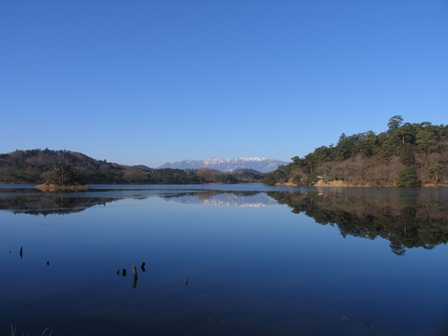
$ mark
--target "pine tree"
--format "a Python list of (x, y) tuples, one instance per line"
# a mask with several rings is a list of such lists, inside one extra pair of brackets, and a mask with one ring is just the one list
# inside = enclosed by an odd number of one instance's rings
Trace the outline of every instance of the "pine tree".
[(415, 187), (420, 185), (420, 181), (418, 180), (418, 176), (415, 171), (415, 170), (411, 165), (400, 170), (397, 182), (397, 186), (402, 187)]
[(57, 186), (61, 186), (78, 185), (79, 183), (78, 179), (73, 170), (71, 166), (62, 163), (58, 163), (54, 165), (53, 172), (50, 178), (50, 183), (51, 183)]
[(399, 158), (401, 163), (407, 166), (412, 166), (415, 162), (415, 156), (412, 148), (410, 145), (406, 144), (402, 149), (400, 152), (400, 154)]

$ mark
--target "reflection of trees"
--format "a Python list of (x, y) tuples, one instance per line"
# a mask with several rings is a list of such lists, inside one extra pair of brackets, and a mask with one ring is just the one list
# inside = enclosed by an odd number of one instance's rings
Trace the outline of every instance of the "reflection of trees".
[(393, 242), (393, 240), (390, 244), (391, 251), (397, 255), (401, 256), (404, 255), (406, 250), (402, 244), (398, 242)]
[(0, 198), (0, 210), (6, 210), (14, 212), (16, 214), (22, 213), (36, 215), (67, 214), (80, 212), (90, 207), (98, 205), (103, 205), (118, 199), (110, 198), (84, 197), (59, 197), (36, 194), (32, 195), (28, 195), (16, 197)]
[(52, 197), (52, 204), (54, 209), (63, 209), (72, 208), (75, 201), (75, 199), (74, 198), (58, 197)]
[(267, 194), (274, 198), (281, 204), (286, 204), (292, 208), (292, 212), (297, 214), (303, 213), (310, 217), (314, 218), (317, 223), (324, 224), (337, 225), (343, 237), (349, 235), (371, 239), (379, 237), (389, 240), (392, 252), (398, 255), (404, 255), (406, 248), (422, 247), (426, 249), (433, 249), (436, 245), (448, 242), (448, 202), (444, 201), (382, 198), (371, 198), (356, 196), (349, 196), (332, 193), (325, 194), (311, 193), (297, 193), (271, 192)]

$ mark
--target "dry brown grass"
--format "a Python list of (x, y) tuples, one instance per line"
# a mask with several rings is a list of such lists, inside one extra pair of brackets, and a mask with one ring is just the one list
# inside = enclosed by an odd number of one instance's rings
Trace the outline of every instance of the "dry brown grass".
[(297, 184), (290, 182), (286, 182), (282, 183), (276, 183), (275, 186), (297, 186)]
[(352, 184), (341, 180), (336, 180), (328, 182), (322, 181), (324, 180), (320, 180), (313, 186), (320, 187), (350, 187), (357, 186)]

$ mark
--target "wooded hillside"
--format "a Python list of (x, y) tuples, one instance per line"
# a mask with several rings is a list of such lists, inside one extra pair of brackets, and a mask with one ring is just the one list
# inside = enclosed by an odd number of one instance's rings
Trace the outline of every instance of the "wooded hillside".
[(279, 166), (277, 170), (267, 175), (264, 181), (266, 185), (283, 184), (306, 185), (339, 185), (362, 186), (415, 186), (433, 184), (446, 184), (448, 179), (448, 126), (440, 125), (433, 125), (429, 122), (415, 123), (403, 123), (403, 118), (397, 115), (389, 119), (388, 130), (377, 135), (371, 131), (346, 136), (343, 132), (336, 145), (324, 146), (317, 148), (311, 153), (302, 158), (296, 156), (292, 158), (292, 162), (284, 166)]
[(96, 160), (81, 153), (62, 150), (36, 149), (34, 150), (18, 150), (14, 152), (0, 155), (0, 182), (5, 183), (42, 183), (47, 181), (55, 164), (60, 163), (72, 166), (75, 173), (82, 183), (94, 184), (111, 183), (120, 183), (125, 184), (134, 183), (138, 184), (143, 183), (162, 183), (166, 184), (185, 183), (202, 183), (201, 178), (195, 174), (176, 169), (168, 169), (154, 170), (145, 166), (138, 166), (132, 167), (121, 165), (114, 163), (109, 163), (105, 160)]
[(224, 173), (207, 169), (185, 171), (180, 169), (165, 168), (161, 169), (153, 169), (143, 165), (131, 166), (126, 166), (114, 163), (110, 163), (105, 160), (96, 160), (81, 153), (64, 150), (35, 149), (33, 150), (17, 150), (12, 153), (0, 154), (0, 183), (35, 184), (40, 184), (50, 180), (52, 171), (56, 164), (62, 164), (70, 166), (79, 183), (84, 184), (171, 184), (230, 183), (261, 183), (265, 175), (255, 171), (242, 170), (234, 173)]

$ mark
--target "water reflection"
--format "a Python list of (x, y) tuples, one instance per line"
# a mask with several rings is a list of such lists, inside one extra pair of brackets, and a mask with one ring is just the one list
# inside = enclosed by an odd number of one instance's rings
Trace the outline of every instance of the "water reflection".
[(22, 214), (41, 215), (45, 216), (50, 215), (63, 215), (81, 212), (88, 208), (99, 205), (105, 205), (108, 203), (119, 200), (116, 198), (94, 197), (76, 197), (54, 196), (38, 194), (31, 195), (25, 195), (14, 197), (0, 198), (0, 210), (6, 210), (11, 211), (15, 214)]
[[(417, 247), (431, 249), (442, 243), (446, 244), (448, 240), (448, 202), (444, 191), (424, 190), (405, 192), (396, 189), (366, 190), (339, 190), (328, 192), (277, 192), (204, 190), (200, 191), (163, 193), (156, 195), (167, 201), (179, 202), (185, 204), (202, 204), (217, 207), (225, 205), (236, 207), (249, 207), (256, 208), (278, 204), (287, 204), (295, 214), (304, 214), (312, 218), (319, 224), (337, 226), (343, 238), (348, 235), (374, 240), (377, 236), (386, 239), (390, 242), (390, 248), (393, 253), (400, 256), (405, 255), (407, 249)], [(0, 210), (7, 210), (17, 214), (47, 215), (76, 213), (97, 205), (104, 205), (122, 199), (122, 197), (94, 197), (95, 193), (91, 193), (86, 197), (69, 197), (63, 194), (57, 196), (35, 193), (21, 193), (20, 196), (0, 197)], [(143, 200), (149, 195), (144, 191), (135, 192), (125, 196)], [(145, 263), (140, 267), (145, 273)], [(19, 255), (22, 259), (22, 249)]]
[(278, 203), (264, 192), (248, 191), (236, 192), (216, 191), (210, 190), (212, 191), (192, 192), (160, 196), (167, 200), (188, 204), (205, 204), (217, 207), (225, 205), (237, 207), (260, 207), (277, 204)]
[[(95, 211), (86, 211), (83, 216), (63, 216), (64, 227), (50, 224), (60, 222), (60, 217), (13, 216), (0, 210), (4, 251), (0, 258), (6, 272), (0, 276), (2, 322), (0, 330), (15, 324), (32, 335), (39, 334), (48, 325), (65, 335), (96, 335), (99, 330), (110, 335), (138, 334), (189, 335), (289, 335), (293, 334), (332, 335), (359, 335), (367, 332), (377, 335), (423, 335), (431, 329), (443, 335), (447, 301), (442, 280), (447, 278), (446, 268), (432, 266), (443, 264), (445, 250), (440, 247), (430, 253), (417, 250), (403, 258), (397, 258), (380, 244), (372, 244), (366, 239), (385, 238), (395, 253), (403, 256), (410, 247), (433, 248), (447, 239), (447, 197), (422, 197), (416, 192), (412, 195), (391, 190), (369, 196), (357, 194), (353, 191), (328, 193), (276, 192), (183, 191), (179, 194), (172, 190), (161, 193), (143, 191), (86, 193), (82, 199), (75, 195), (52, 195), (56, 198), (73, 198), (54, 202), (50, 195), (30, 195), (0, 196), (4, 210), (22, 213), (55, 210), (63, 209), (68, 214), (99, 204), (107, 205)], [(304, 215), (314, 218), (317, 223), (337, 227), (343, 236), (367, 238), (344, 240), (331, 228), (318, 225)], [(117, 207), (107, 202), (126, 198)], [(17, 196), (31, 196), (19, 205)], [(17, 260), (17, 249), (22, 252), (23, 260)], [(216, 209), (209, 206), (228, 206)], [(125, 271), (131, 269), (134, 276)], [(425, 309), (430, 301), (431, 309)]]
[(365, 328), (370, 329), (370, 323), (372, 322), (370, 318), (371, 317), (366, 317), (365, 322)]
[(431, 249), (440, 244), (446, 244), (448, 240), (448, 201), (424, 200), (408, 197), (404, 194), (397, 198), (373, 198), (332, 193), (267, 193), (281, 204), (285, 204), (292, 208), (292, 212), (298, 214), (302, 213), (314, 219), (317, 223), (325, 225), (337, 225), (343, 237), (348, 235), (370, 239), (380, 237), (389, 240), (391, 251), (397, 255), (404, 255), (407, 248), (422, 247), (426, 249)]
[(426, 249), (431, 249), (440, 244), (446, 244), (448, 240), (448, 203), (442, 194), (430, 191), (414, 194), (394, 189), (389, 190), (374, 190), (369, 198), (365, 196), (368, 192), (356, 190), (329, 192), (232, 192), (217, 191), (195, 192), (160, 196), (165, 199), (188, 204), (206, 204), (214, 206), (228, 205), (238, 207), (259, 207), (276, 204), (285, 204), (292, 208), (292, 212), (298, 214), (302, 213), (314, 219), (317, 223), (325, 225), (337, 225), (344, 239), (347, 235), (370, 239), (380, 237), (389, 240), (391, 250), (395, 255), (404, 256), (407, 248), (422, 247)]

